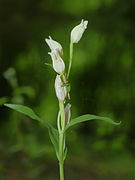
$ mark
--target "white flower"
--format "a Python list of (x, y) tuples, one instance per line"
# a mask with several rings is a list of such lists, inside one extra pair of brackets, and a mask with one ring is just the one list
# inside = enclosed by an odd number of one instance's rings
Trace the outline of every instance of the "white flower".
[(61, 74), (63, 73), (65, 69), (65, 66), (64, 62), (57, 51), (56, 50), (52, 50), (54, 51), (48, 53), (51, 57), (54, 70), (58, 73)]
[(68, 125), (70, 120), (71, 114), (71, 110), (70, 112), (71, 104), (68, 103), (65, 108), (65, 120)]
[(49, 39), (45, 39), (46, 42), (52, 51), (54, 50), (58, 51), (61, 56), (63, 55), (62, 47), (61, 44), (56, 41), (54, 41), (49, 35)]
[(66, 88), (63, 84), (62, 80), (61, 79), (60, 75), (58, 75), (56, 76), (55, 85), (55, 89), (57, 98), (61, 101), (64, 101), (65, 98), (67, 93)]
[(86, 20), (87, 21), (82, 20), (80, 24), (74, 27), (71, 32), (71, 42), (74, 43), (78, 43), (82, 36), (84, 32), (87, 27), (88, 21)]

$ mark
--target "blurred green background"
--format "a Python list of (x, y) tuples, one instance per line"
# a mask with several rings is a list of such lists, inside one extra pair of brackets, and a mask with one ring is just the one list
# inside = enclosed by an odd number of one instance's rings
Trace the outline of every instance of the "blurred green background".
[[(72, 28), (81, 22), (81, 18), (89, 21), (88, 27), (79, 43), (75, 45), (73, 64), (70, 79), (72, 87), (71, 95), (72, 103), (72, 117), (88, 113), (104, 116), (108, 116), (117, 121), (122, 121), (121, 126), (115, 126), (98, 121), (92, 121), (78, 125), (68, 131), (67, 139), (68, 153), (67, 159), (65, 165), (66, 170), (65, 174), (67, 179), (74, 180), (135, 180), (135, 71), (135, 35), (134, 31), (135, 27), (135, 0), (75, 0), (25, 0), (21, 1), (13, 0), (0, 0), (0, 100), (0, 104), (7, 102), (27, 105), (32, 108), (47, 122), (49, 122), (56, 126), (56, 118), (58, 110), (58, 102), (56, 97), (54, 88), (55, 72), (43, 63), (52, 63), (48, 53), (49, 49), (44, 40), (50, 35), (56, 40), (62, 44), (64, 52), (64, 62), (68, 62), (69, 39)], [(0, 109), (0, 180), (58, 180), (58, 163), (46, 129), (36, 122), (18, 113), (1, 106)]]

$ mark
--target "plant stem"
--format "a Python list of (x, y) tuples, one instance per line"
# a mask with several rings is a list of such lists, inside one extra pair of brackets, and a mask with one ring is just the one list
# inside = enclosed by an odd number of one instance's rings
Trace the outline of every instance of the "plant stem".
[(61, 129), (59, 129), (59, 162), (60, 176), (60, 180), (64, 180), (64, 172), (63, 168), (64, 160), (64, 148), (65, 140), (64, 136), (65, 136), (64, 132), (65, 124), (65, 114), (64, 107), (64, 103), (63, 101), (59, 101), (60, 112), (61, 116)]
[(65, 125), (65, 116), (64, 103), (63, 101), (59, 101), (59, 105), (61, 117), (61, 131), (64, 131)]
[(64, 164), (60, 163), (60, 180), (64, 180), (64, 176), (63, 165)]
[(60, 111), (58, 112), (57, 121), (57, 126), (59, 133), (61, 131), (60, 122)]
[(67, 76), (67, 80), (69, 77), (69, 76), (71, 68), (72, 63), (73, 51), (73, 44), (71, 40), (70, 45), (70, 51), (69, 64)]
[(60, 175), (60, 180), (64, 180), (64, 173), (63, 164), (64, 166), (63, 154), (64, 150), (63, 152), (64, 142), (63, 144), (64, 139), (64, 135), (62, 132), (60, 135), (59, 148), (59, 161)]

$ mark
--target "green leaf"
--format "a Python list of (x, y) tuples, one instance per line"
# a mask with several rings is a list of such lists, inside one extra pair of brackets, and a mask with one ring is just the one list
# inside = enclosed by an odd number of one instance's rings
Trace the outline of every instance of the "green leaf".
[(65, 130), (66, 130), (70, 127), (76, 124), (87, 121), (92, 120), (100, 120), (110, 123), (111, 124), (118, 125), (122, 122), (114, 122), (111, 118), (98, 116), (89, 114), (85, 114), (87, 115), (83, 115), (71, 120), (69, 124), (67, 126), (66, 124)]
[(54, 146), (56, 153), (58, 160), (59, 158), (58, 154), (59, 150), (59, 134), (57, 130), (58, 129), (56, 129), (50, 124), (45, 122), (39, 117), (38, 117), (32, 109), (28, 107), (23, 105), (11, 104), (5, 104), (3, 105), (11, 109), (16, 110), (16, 111), (28, 116), (29, 117), (40, 122), (41, 123), (46, 127), (48, 128), (49, 134), (51, 141)]
[(44, 125), (46, 126), (44, 127), (50, 128), (50, 124), (49, 124), (45, 122), (39, 117), (38, 117), (32, 109), (26, 106), (17, 104), (4, 104), (4, 106), (5, 106), (16, 111), (28, 116), (29, 117), (33, 119), (38, 121)]
[(36, 115), (32, 109), (26, 106), (17, 104), (4, 104), (5, 106), (17, 111), (18, 112), (19, 112), (26, 115), (35, 120), (36, 120), (40, 121), (41, 119)]
[(56, 129), (52, 126), (51, 125), (48, 129), (50, 138), (55, 150), (56, 154), (56, 155), (59, 161), (59, 134), (57, 129)]

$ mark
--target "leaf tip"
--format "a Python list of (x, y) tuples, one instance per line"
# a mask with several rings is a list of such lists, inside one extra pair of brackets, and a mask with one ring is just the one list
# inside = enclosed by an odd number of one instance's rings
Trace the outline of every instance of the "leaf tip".
[(4, 106), (8, 107), (9, 105), (10, 104), (7, 103), (3, 104)]

